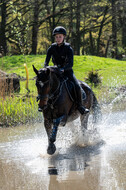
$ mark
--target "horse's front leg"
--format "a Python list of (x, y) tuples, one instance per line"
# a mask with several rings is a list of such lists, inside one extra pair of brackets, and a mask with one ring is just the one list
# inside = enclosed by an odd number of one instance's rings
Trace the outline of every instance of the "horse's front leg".
[(56, 146), (55, 148), (54, 142), (50, 141), (50, 137), (52, 133), (52, 127), (53, 123), (52, 120), (46, 118), (45, 120), (44, 118), (44, 125), (47, 133), (48, 139), (48, 144), (47, 153), (51, 155), (54, 154), (55, 150), (56, 152)]
[(57, 119), (54, 119), (53, 122), (53, 126), (52, 131), (50, 135), (49, 141), (52, 143), (54, 143), (56, 141), (56, 137), (58, 128), (59, 122), (57, 122)]
[(49, 137), (49, 145), (47, 151), (47, 153), (51, 155), (55, 153), (56, 149), (56, 147), (54, 143), (56, 141), (56, 137), (59, 124), (61, 120), (61, 118), (58, 118), (53, 120), (53, 125), (52, 130)]
[[(56, 119), (53, 119), (53, 122), (49, 121), (50, 120), (45, 120), (44, 124), (47, 132), (49, 144), (48, 146), (47, 153), (51, 155), (55, 153), (56, 149), (56, 147), (54, 143), (56, 140), (56, 138), (58, 127), (60, 123), (61, 121), (62, 123), (62, 121), (64, 117), (65, 116), (62, 116)], [(53, 128), (52, 126), (53, 124)]]
[[(66, 119), (64, 115), (58, 118), (55, 119), (53, 119), (53, 128), (52, 128), (52, 131), (49, 140), (50, 140), (50, 142), (54, 143), (56, 141), (56, 135), (57, 135), (58, 126), (59, 126), (59, 124), (61, 124), (62, 123), (63, 126), (65, 122), (65, 120)], [(65, 118), (65, 119), (64, 119)]]

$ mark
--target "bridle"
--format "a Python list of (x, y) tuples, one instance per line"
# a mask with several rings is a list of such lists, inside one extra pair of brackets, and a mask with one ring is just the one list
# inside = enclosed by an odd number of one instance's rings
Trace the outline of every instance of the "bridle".
[[(49, 98), (49, 94), (44, 95), (38, 94), (37, 98), (36, 99), (37, 103), (39, 100), (45, 100), (43, 99)], [(41, 83), (45, 84), (49, 82), (49, 80), (48, 80), (44, 82)], [(40, 80), (39, 82), (41, 82)]]
[(43, 100), (50, 97), (49, 96), (48, 94), (44, 95), (38, 94), (37, 98), (36, 99), (37, 103), (39, 100)]
[[(58, 95), (59, 97), (59, 91), (61, 84), (60, 86), (60, 81), (56, 89), (53, 93), (49, 94), (45, 94), (45, 95), (38, 94), (38, 95), (36, 99), (37, 103), (39, 100), (43, 100), (47, 98), (50, 100), (51, 100), (57, 96)], [(49, 80), (46, 81), (41, 83), (45, 84), (49, 82)], [(51, 91), (51, 90), (50, 89), (50, 91)]]
[[(44, 95), (38, 94), (36, 101), (37, 99), (37, 101), (46, 99), (47, 97), (48, 99), (48, 103), (52, 109), (54, 105), (57, 100), (61, 94), (63, 85), (66, 81), (65, 79), (62, 83), (59, 82), (57, 87), (53, 93), (51, 93)], [(48, 80), (42, 83), (44, 83), (44, 84), (50, 81)]]

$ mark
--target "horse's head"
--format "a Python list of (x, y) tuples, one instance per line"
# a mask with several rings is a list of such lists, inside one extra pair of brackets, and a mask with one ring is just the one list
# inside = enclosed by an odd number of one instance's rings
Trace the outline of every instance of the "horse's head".
[(58, 73), (58, 68), (54, 67), (49, 67), (38, 70), (33, 66), (34, 72), (35, 72), (37, 76), (36, 81), (37, 90), (38, 92), (37, 101), (39, 101), (39, 106), (43, 111), (46, 107), (48, 102), (50, 90), (51, 90), (51, 85), (52, 79), (54, 75), (52, 75)]
[(50, 88), (50, 70), (49, 68), (45, 68), (38, 70), (33, 66), (34, 71), (36, 74), (37, 75), (36, 82), (37, 91), (38, 91), (37, 101), (39, 101), (39, 107), (44, 110), (46, 108), (49, 96)]

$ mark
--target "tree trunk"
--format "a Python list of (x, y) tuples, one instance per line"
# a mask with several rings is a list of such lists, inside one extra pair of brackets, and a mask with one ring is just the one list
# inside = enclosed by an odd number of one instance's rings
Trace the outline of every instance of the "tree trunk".
[(70, 10), (69, 24), (69, 34), (67, 34), (67, 39), (68, 41), (70, 37), (71, 46), (74, 47), (74, 39), (75, 41), (74, 37), (73, 26), (73, 0), (69, 0), (69, 5), (70, 9), (69, 12)]
[(39, 11), (39, 0), (35, 0), (34, 11), (33, 25), (32, 32), (32, 50), (31, 54), (32, 54), (36, 55), (37, 51), (37, 43), (38, 31), (39, 27), (38, 23)]
[(77, 0), (76, 16), (76, 38), (75, 42), (76, 40), (75, 53), (76, 55), (80, 55), (80, 45), (81, 41), (80, 34), (80, 12), (81, 4), (80, 6), (81, 1), (79, 0)]
[(105, 51), (105, 57), (107, 58), (108, 51), (110, 43), (112, 36), (110, 36), (107, 42), (106, 48)]
[(94, 46), (92, 34), (92, 31), (90, 29), (89, 34), (90, 39), (89, 37), (90, 41), (90, 49), (91, 55), (95, 55)]
[(53, 0), (52, 4), (53, 8), (53, 16), (52, 20), (53, 20), (52, 24), (53, 30), (56, 26), (55, 21), (55, 7), (56, 9), (55, 4), (55, 0)]
[(124, 5), (124, 13), (122, 25), (122, 44), (123, 48), (126, 48), (126, 7), (125, 9), (126, 5), (126, 2)]
[[(55, 4), (55, 0), (53, 0), (52, 4), (53, 10), (51, 11), (53, 11), (52, 24), (52, 32), (53, 30), (56, 26), (55, 21), (55, 7), (56, 9)], [(53, 43), (54, 41), (54, 36), (53, 38), (52, 33), (51, 31), (51, 37)]]
[(112, 6), (112, 44), (113, 48), (112, 53), (112, 58), (116, 58), (117, 56), (117, 32), (116, 17), (116, 3), (115, 5), (116, 0), (111, 0)]
[(84, 55), (85, 49), (84, 43), (85, 39), (85, 34), (83, 34), (83, 42), (82, 51), (82, 55)]
[(7, 7), (5, 0), (2, 0), (0, 1), (1, 5), (1, 18), (0, 33), (0, 48), (3, 49), (3, 52), (5, 56), (7, 52), (6, 35), (5, 33), (6, 31), (6, 16), (7, 12), (6, 14), (7, 9), (6, 11)]
[(104, 24), (106, 15), (108, 10), (108, 6), (106, 6), (104, 11), (104, 15), (102, 20), (101, 23), (98, 36), (97, 41), (97, 56), (99, 56), (100, 44), (101, 37), (102, 33), (102, 31)]

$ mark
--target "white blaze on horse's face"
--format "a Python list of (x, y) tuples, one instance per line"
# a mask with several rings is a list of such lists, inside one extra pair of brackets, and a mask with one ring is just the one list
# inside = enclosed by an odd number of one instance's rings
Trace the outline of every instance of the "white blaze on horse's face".
[(42, 81), (39, 81), (39, 84), (41, 88), (45, 85), (44, 84)]
[(38, 96), (40, 98), (39, 101), (39, 107), (43, 109), (47, 106), (49, 93), (50, 87), (49, 80), (48, 80), (44, 82), (40, 81), (37, 81), (36, 86), (37, 84)]

